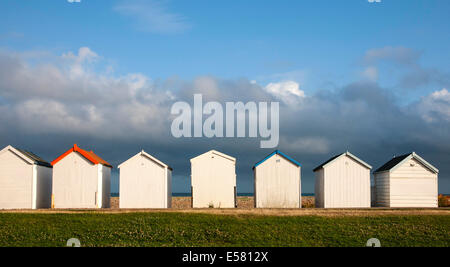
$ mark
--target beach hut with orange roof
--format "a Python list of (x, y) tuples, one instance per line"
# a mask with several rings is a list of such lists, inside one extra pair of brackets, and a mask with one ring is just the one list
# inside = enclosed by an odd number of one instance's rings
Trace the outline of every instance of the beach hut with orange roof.
[(82, 149), (75, 144), (74, 146), (56, 159), (51, 163), (53, 167), (53, 181), (52, 208), (110, 208), (110, 195), (111, 173), (112, 165), (107, 162), (97, 155), (92, 151), (87, 151)]

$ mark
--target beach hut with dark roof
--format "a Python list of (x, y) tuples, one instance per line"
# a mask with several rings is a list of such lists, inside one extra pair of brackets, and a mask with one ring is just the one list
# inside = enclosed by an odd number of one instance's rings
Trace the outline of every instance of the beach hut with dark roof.
[(82, 149), (75, 144), (72, 148), (67, 151), (52, 162), (53, 170), (53, 186), (52, 207), (57, 208), (106, 208), (110, 207), (110, 195), (111, 173), (112, 166), (92, 151), (87, 151)]
[(254, 200), (256, 208), (301, 208), (301, 167), (300, 163), (282, 152), (278, 150), (276, 150), (254, 165), (253, 169), (254, 175)]
[(315, 174), (315, 204), (316, 208), (370, 208), (371, 204), (371, 196), (370, 173), (372, 167), (368, 164), (349, 152), (345, 152), (337, 155), (324, 162), (313, 170)]
[(52, 165), (38, 156), (31, 152), (9, 146), (0, 151), (0, 209), (33, 209), (50, 208), (51, 202), (52, 178)]
[(438, 207), (438, 176), (439, 170), (419, 156), (414, 152), (394, 157), (379, 168), (374, 173), (374, 178), (376, 190), (376, 205), (383, 207)]

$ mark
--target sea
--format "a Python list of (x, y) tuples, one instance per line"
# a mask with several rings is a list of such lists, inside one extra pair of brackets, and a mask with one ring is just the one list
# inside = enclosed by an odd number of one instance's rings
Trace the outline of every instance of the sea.
[[(190, 197), (191, 195), (191, 193), (172, 193), (172, 196), (175, 197)], [(247, 196), (253, 196), (253, 193), (239, 193), (236, 195), (244, 197)], [(314, 194), (312, 193), (302, 193), (302, 196), (314, 196)], [(119, 193), (111, 193), (111, 197), (119, 197)]]

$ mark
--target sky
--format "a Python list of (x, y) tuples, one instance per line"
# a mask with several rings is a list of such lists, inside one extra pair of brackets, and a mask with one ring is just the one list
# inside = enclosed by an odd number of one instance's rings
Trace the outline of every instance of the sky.
[[(202, 93), (205, 101), (280, 102), (280, 140), (278, 148), (302, 164), (302, 193), (312, 193), (314, 189), (314, 175), (312, 170), (330, 157), (348, 150), (376, 168), (395, 156), (414, 151), (439, 169), (439, 193), (450, 193), (450, 15), (450, 0), (383, 0), (372, 3), (367, 0), (247, 1), (91, 0), (1, 0), (0, 9), (0, 147), (11, 145), (34, 152), (50, 162), (76, 143), (81, 147), (95, 152), (115, 167), (142, 149), (173, 167), (173, 192), (186, 192), (190, 190), (190, 159), (213, 148), (237, 158), (237, 192), (253, 192), (252, 166), (275, 149), (260, 149), (259, 138), (174, 138), (170, 130), (173, 118), (169, 109), (177, 101), (192, 102), (194, 93)], [(112, 191), (118, 192), (118, 170), (114, 167)]]

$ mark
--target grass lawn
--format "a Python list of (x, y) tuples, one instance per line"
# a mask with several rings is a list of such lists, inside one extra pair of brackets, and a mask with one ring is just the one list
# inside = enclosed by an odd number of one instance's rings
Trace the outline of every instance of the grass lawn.
[(110, 214), (88, 213), (63, 214), (15, 213), (0, 213), (0, 246), (64, 246), (69, 238), (78, 238), (83, 246), (239, 246), (364, 246), (368, 238), (378, 238), (383, 246), (450, 246), (450, 216), (440, 215), (326, 217), (320, 216), (279, 217), (275, 216), (194, 214), (178, 213), (132, 213)]

